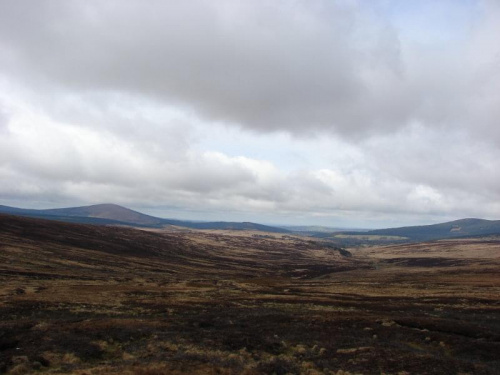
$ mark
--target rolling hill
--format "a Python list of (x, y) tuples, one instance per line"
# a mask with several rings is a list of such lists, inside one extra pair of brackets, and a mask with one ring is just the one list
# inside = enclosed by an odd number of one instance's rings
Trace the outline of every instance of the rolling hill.
[(120, 225), (159, 228), (170, 225), (196, 229), (242, 230), (249, 230), (279, 233), (290, 233), (285, 229), (248, 222), (198, 222), (159, 218), (141, 213), (115, 204), (99, 204), (97, 205), (52, 209), (35, 210), (33, 209), (24, 209), (0, 205), (0, 213), (68, 222), (102, 225)]
[(147, 215), (141, 213), (115, 204), (99, 204), (96, 205), (56, 209), (41, 210), (43, 214), (59, 216), (82, 217), (87, 217), (92, 218), (113, 220), (121, 222), (147, 226), (155, 226), (163, 224), (165, 220)]
[(500, 239), (463, 239), (356, 249), (351, 256), (323, 242), (296, 236), (257, 236), (253, 234), (204, 231), (151, 231), (134, 228), (79, 224), (0, 214), (0, 374), (108, 374), (112, 375), (207, 374), (247, 375), (270, 374), (469, 374), (498, 375), (500, 344), (498, 295), (500, 291)]
[(275, 227), (249, 222), (189, 222), (182, 225), (195, 229), (209, 229), (232, 230), (240, 230), (259, 231), (275, 233), (291, 233), (287, 229)]
[[(114, 204), (98, 204), (96, 205), (43, 210), (25, 209), (0, 205), (0, 213), (77, 223), (101, 225), (118, 225), (157, 228), (168, 226), (177, 226), (192, 229), (258, 231), (276, 233), (286, 233), (299, 232), (298, 228), (303, 229), (318, 229), (314, 227), (275, 227), (249, 222), (199, 222), (160, 218), (148, 215)], [(303, 233), (322, 238), (337, 237), (342, 238), (344, 242), (348, 241), (351, 235), (353, 239), (361, 236), (387, 236), (390, 243), (390, 237), (398, 238), (398, 242), (406, 242), (425, 241), (454, 238), (493, 235), (500, 235), (500, 220), (488, 220), (473, 218), (468, 218), (439, 224), (382, 229), (363, 231), (358, 230), (327, 232), (322, 227), (320, 231), (303, 231)]]
[[(465, 237), (496, 235), (500, 235), (500, 220), (488, 220), (473, 218), (469, 218), (443, 223), (430, 225), (416, 226), (374, 230), (363, 232), (362, 235), (385, 236), (390, 236), (403, 237), (411, 241), (427, 241), (432, 240)], [(359, 235), (359, 232), (342, 232), (345, 234)]]
[(151, 227), (158, 227), (164, 225), (163, 219), (153, 217), (113, 204), (99, 204), (99, 205), (54, 209), (44, 209), (40, 210), (32, 209), (24, 209), (0, 205), (0, 213), (22, 216), (69, 222), (100, 225), (129, 225)]

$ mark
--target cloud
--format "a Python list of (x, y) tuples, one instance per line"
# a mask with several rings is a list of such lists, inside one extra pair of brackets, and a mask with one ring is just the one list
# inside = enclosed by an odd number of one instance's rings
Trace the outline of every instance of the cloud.
[[(256, 1), (248, 2), (191, 0), (182, 2), (92, 1), (50, 1), (46, 2), (4, 1), (0, 13), (0, 66), (7, 74), (54, 95), (59, 90), (79, 95), (121, 93), (138, 99), (147, 98), (192, 112), (205, 121), (223, 122), (259, 132), (287, 131), (297, 135), (314, 132), (329, 132), (356, 139), (398, 130), (417, 121), (430, 127), (463, 128), (476, 136), (500, 138), (497, 123), (500, 99), (496, 89), (500, 81), (500, 48), (495, 38), (499, 31), (500, 6), (495, 2), (484, 2), (474, 8), (448, 2), (441, 7), (425, 30), (418, 20), (427, 18), (429, 7), (425, 2), (411, 9), (414, 18), (399, 10), (399, 20), (359, 1)], [(457, 15), (462, 24), (446, 20), (447, 11)]]
[(193, 0), (179, 3), (154, 1), (149, 3), (127, 1), (123, 2), (75, 1), (30, 3), (9, 1), (3, 3), (0, 46), (4, 57), (0, 62), (6, 71), (46, 87), (79, 92), (122, 92), (155, 98), (193, 111), (203, 118), (237, 125), (257, 131), (287, 130), (298, 133), (314, 130), (331, 129), (345, 134), (364, 133), (369, 126), (391, 129), (406, 121), (409, 116), (414, 98), (405, 96), (406, 87), (397, 34), (386, 21), (353, 2), (269, 2), (265, 1), (245, 2)]
[(437, 46), (407, 40), (389, 19), (358, 2), (329, 1), (295, 2), (279, 1), (275, 2), (259, 1), (245, 2), (192, 0), (183, 2), (87, 1), (38, 2), (2, 1), (0, 29), (1, 66), (8, 72), (47, 88), (57, 87), (75, 92), (123, 92), (133, 95), (154, 97), (170, 105), (181, 106), (208, 120), (234, 124), (257, 131), (285, 130), (296, 133), (327, 130), (351, 137), (395, 130), (417, 119), (430, 125), (475, 126), (476, 118), (490, 123), (488, 113), (497, 114), (499, 98), (495, 90), (500, 75), (499, 48), (494, 36), (498, 34), (499, 5), (494, 2), (484, 2), (482, 16), (463, 39)]
[(423, 29), (432, 1), (405, 5), (399, 2), (323, 1), (222, 1), (194, 0), (178, 2), (150, 1), (6, 1), (0, 3), (0, 192), (3, 202), (29, 201), (84, 204), (110, 201), (139, 207), (177, 207), (178, 212), (223, 212), (244, 219), (248, 214), (279, 221), (319, 218), (324, 221), (359, 215), (365, 223), (475, 216), (496, 217), (500, 214), (498, 169), (500, 132), (500, 47), (495, 36), (500, 35), (500, 5), (492, 0), (471, 4), (444, 2)]
[[(11, 132), (0, 139), (0, 177), (4, 182), (0, 188), (0, 196), (5, 200), (42, 201), (41, 206), (59, 205), (81, 203), (115, 202), (135, 207), (152, 207), (165, 205), (176, 208), (179, 212), (196, 209), (205, 218), (219, 219), (256, 217), (270, 221), (311, 220), (324, 223), (342, 216), (345, 225), (346, 217), (358, 215), (357, 224), (372, 225), (382, 218), (386, 222), (399, 220), (403, 217), (453, 217), (459, 213), (464, 215), (493, 216), (498, 212), (498, 205), (487, 204), (488, 200), (499, 201), (499, 182), (494, 169), (499, 155), (490, 153), (479, 144), (467, 148), (469, 154), (462, 152), (468, 140), (457, 136), (441, 144), (442, 134), (418, 127), (395, 136), (385, 136), (367, 141), (358, 147), (368, 153), (346, 165), (345, 155), (357, 154), (349, 145), (336, 142), (337, 149), (322, 153), (331, 167), (320, 168), (315, 165), (281, 168), (271, 161), (245, 156), (231, 156), (219, 151), (202, 151), (195, 144), (182, 142), (188, 136), (178, 132), (181, 141), (170, 140), (171, 149), (156, 148), (154, 142), (135, 141), (126, 134), (101, 130), (97, 123), (90, 127), (57, 122), (27, 109), (11, 117)], [(305, 143), (300, 151), (306, 155), (324, 151), (314, 142)], [(281, 140), (281, 151), (294, 150), (296, 142)], [(166, 211), (161, 216), (172, 216), (172, 211)], [(438, 162), (445, 155), (450, 159)]]

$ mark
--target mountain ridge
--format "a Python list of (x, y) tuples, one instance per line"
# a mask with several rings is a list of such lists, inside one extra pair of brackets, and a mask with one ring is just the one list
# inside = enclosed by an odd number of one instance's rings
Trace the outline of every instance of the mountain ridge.
[(74, 207), (54, 209), (47, 209), (42, 211), (45, 213), (51, 215), (82, 217), (88, 217), (104, 219), (116, 220), (121, 222), (144, 225), (157, 225), (162, 224), (165, 219), (163, 219), (148, 215), (127, 208), (122, 206), (110, 203), (105, 203), (95, 205)]
[(466, 218), (442, 223), (416, 226), (408, 226), (393, 228), (371, 230), (364, 232), (342, 232), (343, 234), (385, 236), (390, 236), (405, 237), (413, 241), (425, 241), (443, 239), (478, 236), (495, 235), (500, 235), (500, 220), (491, 220), (476, 218)]
[[(223, 221), (199, 222), (160, 218), (142, 213), (116, 204), (107, 203), (93, 205), (51, 209), (26, 209), (0, 205), (0, 213), (49, 219), (69, 222), (102, 225), (119, 225), (145, 227), (160, 228), (167, 226), (176, 226), (201, 230), (205, 229), (232, 230), (249, 230), (279, 233), (293, 233), (292, 227), (271, 226), (250, 222), (227, 222)], [(443, 223), (415, 226), (409, 226), (361, 231), (355, 230), (334, 232), (310, 232), (311, 236), (327, 238), (337, 235), (364, 236), (382, 236), (397, 237), (406, 241), (424, 241), (475, 236), (500, 235), (500, 220), (489, 220), (477, 218), (465, 218)]]
[(290, 233), (290, 231), (282, 228), (249, 222), (226, 222), (222, 221), (212, 222), (195, 222), (172, 219), (159, 218), (141, 213), (122, 206), (110, 203), (92, 205), (52, 209), (25, 209), (14, 207), (0, 205), (0, 213), (5, 213), (15, 215), (42, 218), (68, 222), (83, 223), (101, 225), (123, 225), (160, 228), (169, 225), (184, 227), (194, 229), (211, 229), (244, 230), (252, 230), (279, 233)]

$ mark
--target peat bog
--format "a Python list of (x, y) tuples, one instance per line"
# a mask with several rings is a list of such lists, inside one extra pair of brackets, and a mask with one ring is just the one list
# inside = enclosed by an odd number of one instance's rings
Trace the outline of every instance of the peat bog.
[(247, 231), (146, 230), (64, 223), (4, 215), (0, 215), (0, 373), (15, 374), (305, 374), (498, 374), (500, 364), (500, 237), (445, 240), (425, 243), (353, 248), (347, 254), (317, 239), (275, 233), (263, 236)]

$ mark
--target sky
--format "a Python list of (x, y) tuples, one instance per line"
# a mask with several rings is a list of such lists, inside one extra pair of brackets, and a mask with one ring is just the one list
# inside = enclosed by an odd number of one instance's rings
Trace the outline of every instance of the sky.
[(388, 0), (194, 0), (177, 1), (83, 0), (4, 0), (0, 2), (0, 204), (28, 208), (53, 208), (112, 202), (160, 217), (200, 220), (253, 221), (270, 224), (294, 224), (373, 228), (434, 223), (468, 217), (500, 219), (500, 2), (464, 0), (416, 1)]

